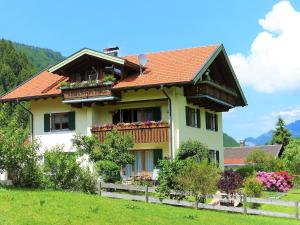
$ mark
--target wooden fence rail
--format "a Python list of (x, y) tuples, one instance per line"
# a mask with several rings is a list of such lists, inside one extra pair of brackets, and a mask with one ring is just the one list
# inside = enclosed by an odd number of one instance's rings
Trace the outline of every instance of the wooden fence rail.
[[(195, 202), (181, 200), (165, 199), (154, 197), (149, 196), (149, 193), (155, 193), (157, 188), (153, 187), (143, 186), (117, 184), (100, 182), (98, 186), (99, 194), (102, 196), (113, 198), (140, 201), (151, 203), (165, 204), (170, 205), (186, 207), (194, 207), (203, 209), (233, 212), (256, 215), (260, 215), (277, 217), (288, 218), (293, 218), (300, 219), (299, 212), (299, 203), (296, 201), (286, 201), (280, 200), (266, 199), (247, 197), (244, 196), (241, 198), (243, 207), (224, 206), (201, 203), (195, 204)], [(293, 207), (296, 210), (294, 214), (283, 213), (256, 209), (252, 209), (247, 207), (247, 203), (269, 204), (274, 205)], [(146, 194), (143, 195), (128, 194), (113, 192), (105, 191), (102, 189), (108, 189), (121, 190), (142, 192)], [(217, 198), (221, 199), (225, 196), (217, 195), (209, 195), (209, 197)]]

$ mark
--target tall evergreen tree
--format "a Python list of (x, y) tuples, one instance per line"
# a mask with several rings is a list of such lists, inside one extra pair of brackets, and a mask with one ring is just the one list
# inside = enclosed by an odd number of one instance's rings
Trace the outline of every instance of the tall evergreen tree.
[(289, 141), (291, 138), (291, 133), (285, 126), (285, 121), (280, 117), (279, 117), (277, 122), (276, 123), (275, 130), (273, 132), (272, 137), (271, 144), (282, 144), (284, 148), (287, 144), (288, 146)]

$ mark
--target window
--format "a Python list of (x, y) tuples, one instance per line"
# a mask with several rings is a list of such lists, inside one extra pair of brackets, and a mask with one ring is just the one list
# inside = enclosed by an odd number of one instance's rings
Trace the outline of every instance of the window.
[(163, 155), (162, 150), (160, 149), (156, 149), (154, 150), (142, 150), (132, 151), (133, 154), (135, 158), (134, 165), (127, 164), (124, 169), (124, 173), (125, 177), (151, 175), (153, 171), (153, 169), (157, 168), (159, 160), (161, 160)]
[(116, 124), (120, 122), (129, 123), (137, 122), (152, 121), (160, 121), (161, 119), (161, 108), (159, 107), (148, 107), (150, 108), (130, 109), (124, 109), (115, 111), (113, 115), (113, 119), (112, 120), (114, 124)]
[(207, 130), (218, 131), (218, 117), (217, 115), (212, 113), (206, 112), (206, 128)]
[(71, 130), (75, 130), (75, 112), (66, 112), (64, 113), (58, 113), (44, 114), (44, 130), (45, 132), (56, 131)]
[(191, 108), (186, 106), (186, 124), (187, 126), (196, 127), (200, 128), (201, 124), (200, 110), (198, 109)]
[(215, 161), (217, 164), (218, 166), (219, 164), (219, 151), (215, 150), (209, 150), (209, 154), (210, 158), (211, 161)]

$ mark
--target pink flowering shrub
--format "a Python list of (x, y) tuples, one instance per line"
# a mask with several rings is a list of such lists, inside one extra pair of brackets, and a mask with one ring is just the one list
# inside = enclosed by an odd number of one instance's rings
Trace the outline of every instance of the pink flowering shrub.
[(268, 172), (261, 171), (257, 172), (256, 178), (261, 182), (266, 190), (270, 191), (274, 191), (285, 192), (292, 188), (292, 178), (293, 177), (289, 176), (288, 172), (284, 171), (278, 172)]

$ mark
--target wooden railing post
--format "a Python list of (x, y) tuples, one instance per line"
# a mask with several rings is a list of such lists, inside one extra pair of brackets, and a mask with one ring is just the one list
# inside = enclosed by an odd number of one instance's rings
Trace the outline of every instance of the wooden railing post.
[(148, 185), (146, 185), (145, 188), (145, 202), (148, 203), (149, 202), (149, 198), (148, 193), (149, 195), (148, 190)]
[(243, 204), (243, 214), (247, 214), (247, 197), (244, 193), (243, 195), (243, 202), (242, 200)]
[(101, 180), (99, 183), (99, 188), (98, 192), (100, 196), (102, 195), (102, 191), (101, 188), (102, 190), (101, 184)]
[(295, 203), (295, 217), (297, 221), (299, 218), (299, 204), (297, 200)]

